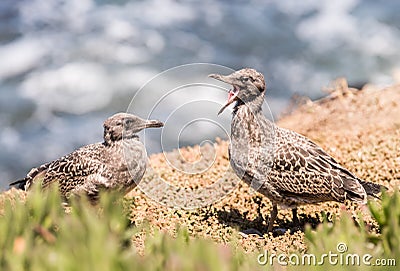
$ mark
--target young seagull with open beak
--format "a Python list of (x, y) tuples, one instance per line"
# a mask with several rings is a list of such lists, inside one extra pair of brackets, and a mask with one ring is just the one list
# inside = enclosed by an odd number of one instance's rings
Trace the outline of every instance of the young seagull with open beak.
[(266, 91), (266, 87), (263, 75), (253, 69), (245, 68), (228, 75), (211, 74), (210, 77), (231, 85), (233, 89), (229, 90), (227, 103), (222, 107), (218, 114), (231, 104), (235, 102), (231, 125), (231, 140), (229, 148), (230, 163), (236, 174), (243, 180), (271, 200), (273, 206), (267, 230), (271, 231), (278, 212), (277, 205), (286, 208), (291, 208), (293, 212), (293, 223), (298, 224), (297, 211), (297, 206), (305, 204), (315, 204), (320, 202), (331, 201), (343, 202), (349, 200), (364, 204), (367, 200), (367, 195), (377, 197), (383, 187), (378, 184), (361, 180), (342, 166), (320, 147), (309, 139), (295, 132), (278, 127), (263, 115), (262, 106)]

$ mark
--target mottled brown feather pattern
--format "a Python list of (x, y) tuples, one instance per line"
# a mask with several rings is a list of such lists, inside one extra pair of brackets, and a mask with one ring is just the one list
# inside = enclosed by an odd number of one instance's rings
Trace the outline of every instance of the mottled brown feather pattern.
[(102, 189), (106, 190), (110, 189), (119, 191), (125, 193), (133, 189), (141, 179), (145, 172), (147, 160), (146, 152), (144, 146), (140, 141), (136, 133), (145, 128), (150, 127), (161, 127), (163, 124), (157, 121), (147, 121), (133, 115), (124, 113), (120, 113), (114, 115), (105, 121), (104, 126), (104, 142), (92, 144), (82, 147), (69, 154), (49, 163), (43, 165), (30, 171), (25, 178), (10, 185), (18, 184), (21, 189), (29, 190), (33, 183), (38, 183), (44, 190), (55, 182), (59, 187), (61, 194), (67, 198), (74, 194), (81, 194), (88, 195), (90, 199), (96, 201), (100, 190)]
[[(229, 150), (230, 163), (237, 175), (271, 200), (275, 206), (277, 204), (283, 207), (295, 208), (299, 205), (317, 203), (327, 201), (334, 201), (343, 202), (347, 199), (361, 203), (365, 203), (367, 199), (367, 194), (375, 196), (381, 189), (380, 185), (360, 180), (353, 174), (344, 168), (320, 147), (307, 138), (295, 132), (278, 127), (263, 115), (262, 108), (266, 88), (263, 75), (255, 70), (246, 68), (235, 72), (228, 76), (214, 75), (209, 76), (234, 86), (229, 96), (236, 95), (231, 126), (231, 142)], [(271, 215), (273, 223), (276, 214)]]

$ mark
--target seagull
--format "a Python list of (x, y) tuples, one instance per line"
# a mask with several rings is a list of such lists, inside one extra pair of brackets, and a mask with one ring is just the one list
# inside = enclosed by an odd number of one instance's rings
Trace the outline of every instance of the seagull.
[(100, 190), (111, 190), (118, 191), (125, 194), (134, 188), (140, 181), (145, 173), (147, 162), (147, 155), (144, 145), (140, 142), (137, 133), (146, 128), (157, 127), (161, 127), (165, 124), (156, 120), (146, 120), (134, 115), (126, 113), (118, 113), (105, 120), (104, 125), (104, 141), (97, 143), (84, 146), (65, 156), (30, 170), (26, 177), (10, 184), (10, 186), (16, 186), (20, 189), (28, 191), (36, 184), (45, 189), (54, 184), (57, 184), (62, 196), (67, 199), (74, 195), (87, 195), (90, 201), (97, 203)]
[(229, 158), (231, 166), (236, 174), (243, 180), (269, 199), (273, 206), (268, 225), (268, 232), (272, 231), (274, 222), (278, 213), (278, 206), (292, 209), (294, 224), (298, 224), (297, 206), (307, 204), (315, 204), (328, 201), (343, 202), (347, 199), (365, 205), (368, 194), (377, 198), (383, 186), (374, 183), (361, 180), (341, 165), (323, 149), (309, 139), (293, 131), (279, 127), (265, 117), (262, 111), (262, 106), (266, 90), (266, 85), (262, 74), (251, 68), (244, 68), (229, 75), (209, 74), (210, 77), (231, 85), (232, 89), (228, 92), (228, 101), (221, 109), (218, 114), (222, 113), (230, 104), (234, 103), (233, 113), (231, 125), (231, 141), (229, 147)]

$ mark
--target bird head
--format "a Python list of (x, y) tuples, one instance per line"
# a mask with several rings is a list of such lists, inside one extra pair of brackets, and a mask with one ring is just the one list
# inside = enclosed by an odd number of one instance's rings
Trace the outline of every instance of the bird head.
[(163, 123), (157, 120), (146, 120), (134, 115), (126, 113), (118, 113), (108, 118), (104, 123), (104, 139), (106, 143), (117, 141), (122, 139), (129, 138), (137, 137), (137, 133), (146, 128), (152, 128), (163, 127), (164, 125)]
[(228, 107), (232, 102), (238, 101), (245, 104), (250, 103), (258, 97), (264, 95), (265, 90), (266, 86), (265, 85), (264, 76), (260, 73), (253, 69), (245, 68), (232, 73), (230, 75), (210, 74), (209, 77), (213, 78), (226, 83), (232, 85), (233, 88), (229, 91), (227, 103), (222, 107), (218, 114), (222, 113), (226, 107)]

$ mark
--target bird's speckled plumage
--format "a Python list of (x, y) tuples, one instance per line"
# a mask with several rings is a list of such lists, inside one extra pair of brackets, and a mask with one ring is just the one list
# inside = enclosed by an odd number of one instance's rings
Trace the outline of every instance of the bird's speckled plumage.
[(61, 194), (67, 198), (73, 194), (86, 195), (93, 201), (97, 200), (99, 191), (103, 189), (108, 190), (110, 189), (126, 193), (133, 189), (142, 178), (146, 169), (147, 157), (145, 147), (139, 140), (137, 133), (145, 128), (154, 127), (162, 127), (164, 123), (153, 120), (145, 120), (131, 114), (123, 113), (118, 113), (107, 119), (104, 123), (104, 142), (92, 144), (82, 147), (67, 155), (56, 160), (32, 169), (24, 179), (15, 182), (10, 185), (14, 185), (18, 184), (19, 188), (27, 190), (31, 188), (33, 183), (39, 183), (43, 189), (56, 182), (59, 187)]
[(362, 181), (342, 166), (321, 148), (309, 139), (295, 132), (278, 127), (263, 115), (262, 109), (266, 88), (263, 75), (255, 70), (246, 68), (235, 72), (227, 76), (212, 74), (211, 77), (232, 85), (233, 89), (229, 93), (228, 103), (219, 111), (223, 110), (230, 104), (235, 102), (231, 126), (231, 142), (229, 150), (230, 162), (232, 167), (237, 175), (271, 200), (274, 206), (269, 225), (270, 231), (277, 214), (277, 205), (295, 210), (298, 205), (331, 201), (344, 202), (346, 199), (364, 204), (367, 199), (367, 194), (375, 196), (380, 192), (381, 186), (373, 183)]

